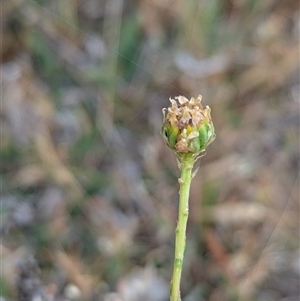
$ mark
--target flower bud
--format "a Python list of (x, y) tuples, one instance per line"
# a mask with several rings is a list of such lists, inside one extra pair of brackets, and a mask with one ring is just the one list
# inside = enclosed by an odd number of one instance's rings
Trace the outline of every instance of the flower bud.
[(163, 137), (169, 147), (177, 152), (177, 154), (186, 154), (199, 155), (215, 138), (214, 128), (210, 114), (210, 109), (207, 105), (204, 109), (201, 103), (202, 97), (200, 94), (196, 99), (192, 97), (190, 100), (183, 96), (174, 97), (176, 100), (170, 98), (171, 105), (168, 109), (164, 108), (163, 111), (164, 118), (162, 132)]

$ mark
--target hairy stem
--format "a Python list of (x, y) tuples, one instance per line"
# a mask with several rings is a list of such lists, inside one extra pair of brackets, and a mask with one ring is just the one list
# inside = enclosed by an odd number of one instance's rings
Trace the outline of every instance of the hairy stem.
[(179, 196), (179, 204), (178, 221), (177, 226), (175, 232), (175, 252), (173, 274), (171, 283), (170, 294), (170, 301), (181, 301), (180, 292), (180, 285), (185, 246), (186, 242), (186, 229), (189, 211), (189, 194), (192, 177), (192, 171), (195, 160), (195, 158), (190, 156), (183, 156), (180, 158), (181, 170), (181, 175), (179, 181), (180, 187)]

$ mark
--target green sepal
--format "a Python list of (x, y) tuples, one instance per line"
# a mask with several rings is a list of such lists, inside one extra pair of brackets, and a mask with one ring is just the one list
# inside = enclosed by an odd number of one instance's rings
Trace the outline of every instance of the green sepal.
[(162, 130), (162, 133), (164, 138), (167, 142), (169, 146), (169, 147), (174, 148), (175, 145), (177, 141), (177, 137), (179, 132), (179, 129), (176, 127), (168, 126), (164, 126)]
[(208, 141), (207, 124), (203, 124), (199, 129), (198, 131), (199, 135), (197, 138), (197, 141), (198, 139), (200, 146), (198, 150), (197, 148), (197, 151), (201, 151), (201, 150), (205, 149), (208, 144)]

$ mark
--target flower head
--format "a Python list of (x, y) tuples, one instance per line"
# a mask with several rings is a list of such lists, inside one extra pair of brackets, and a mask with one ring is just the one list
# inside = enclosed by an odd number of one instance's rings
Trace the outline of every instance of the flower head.
[(199, 155), (215, 138), (214, 128), (210, 114), (210, 109), (207, 105), (204, 109), (201, 102), (203, 96), (199, 95), (196, 99), (193, 96), (189, 101), (186, 97), (182, 96), (175, 97), (175, 100), (170, 98), (171, 105), (168, 109), (164, 108), (163, 111), (164, 118), (162, 132), (163, 137), (169, 147), (177, 152), (177, 154), (188, 154)]

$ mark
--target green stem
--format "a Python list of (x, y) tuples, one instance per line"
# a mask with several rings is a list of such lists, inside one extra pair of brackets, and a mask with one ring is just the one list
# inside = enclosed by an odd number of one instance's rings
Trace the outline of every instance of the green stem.
[(172, 279), (171, 283), (170, 294), (170, 301), (181, 301), (180, 292), (180, 285), (185, 246), (186, 242), (186, 229), (189, 211), (189, 194), (192, 177), (192, 171), (195, 160), (195, 157), (185, 156), (181, 156), (180, 159), (181, 169), (181, 173), (179, 181), (180, 187), (179, 196), (179, 204), (178, 221), (177, 226), (175, 232), (175, 249), (174, 266)]

